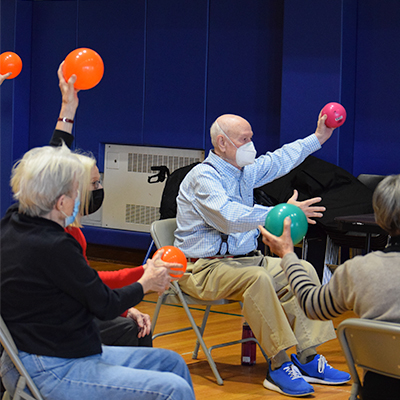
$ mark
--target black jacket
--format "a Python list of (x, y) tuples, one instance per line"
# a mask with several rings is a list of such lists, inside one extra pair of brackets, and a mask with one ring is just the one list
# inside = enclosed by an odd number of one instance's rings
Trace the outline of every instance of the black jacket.
[(19, 214), (16, 203), (7, 212), (1, 223), (1, 268), (0, 272), (1, 292), (1, 313), (19, 350), (33, 354), (66, 358), (76, 358), (101, 353), (101, 342), (99, 332), (93, 321), (94, 316), (104, 320), (116, 318), (127, 309), (139, 303), (143, 297), (143, 288), (138, 282), (120, 289), (111, 290), (100, 279), (97, 272), (88, 265), (82, 254), (82, 249), (78, 242), (58, 224), (47, 219)]

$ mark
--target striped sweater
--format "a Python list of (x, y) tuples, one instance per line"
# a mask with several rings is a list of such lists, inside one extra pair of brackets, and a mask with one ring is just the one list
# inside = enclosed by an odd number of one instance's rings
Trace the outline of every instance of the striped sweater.
[(294, 253), (287, 254), (283, 257), (281, 265), (285, 272), (291, 287), (307, 317), (311, 319), (324, 320), (330, 320), (349, 310), (353, 310), (359, 317), (364, 318), (400, 323), (400, 252), (392, 252), (386, 253), (378, 251), (362, 256), (357, 256), (347, 261), (336, 269), (330, 281), (325, 285), (317, 285), (311, 281), (305, 270)]

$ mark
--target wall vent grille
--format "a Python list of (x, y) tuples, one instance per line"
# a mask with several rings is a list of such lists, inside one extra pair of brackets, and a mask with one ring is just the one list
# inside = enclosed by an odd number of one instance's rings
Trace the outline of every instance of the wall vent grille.
[(167, 155), (154, 154), (128, 153), (128, 172), (147, 173), (152, 173), (151, 166), (167, 166), (171, 174), (177, 169), (190, 164), (201, 161), (199, 157), (187, 157)]
[(159, 171), (151, 170), (151, 166), (167, 166), (171, 174), (177, 169), (204, 159), (204, 151), (202, 150), (123, 145), (105, 144), (104, 171), (103, 185), (105, 190), (104, 204), (101, 208), (101, 215), (97, 216), (98, 221), (84, 221), (88, 224), (96, 224), (105, 228), (118, 229), (142, 232), (149, 232), (152, 222), (159, 219), (160, 215), (159, 211), (162, 194), (166, 180), (162, 181), (155, 179)]
[(132, 204), (126, 204), (125, 222), (128, 223), (150, 226), (152, 222), (159, 219), (159, 213), (160, 207), (154, 207), (142, 205)]

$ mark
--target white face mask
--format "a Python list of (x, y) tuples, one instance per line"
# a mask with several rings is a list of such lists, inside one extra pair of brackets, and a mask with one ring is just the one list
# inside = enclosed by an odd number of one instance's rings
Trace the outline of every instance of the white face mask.
[(245, 144), (239, 147), (236, 146), (232, 141), (226, 134), (218, 124), (219, 127), (221, 131), (230, 142), (235, 146), (237, 150), (236, 155), (236, 163), (239, 167), (243, 167), (254, 163), (256, 156), (257, 153), (254, 145), (252, 141)]

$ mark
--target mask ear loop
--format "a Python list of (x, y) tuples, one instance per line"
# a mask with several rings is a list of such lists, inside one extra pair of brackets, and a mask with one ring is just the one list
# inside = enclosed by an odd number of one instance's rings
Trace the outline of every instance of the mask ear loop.
[(238, 148), (229, 137), (223, 130), (220, 126), (218, 122), (216, 120), (216, 125), (217, 125), (219, 129), (223, 134), (231, 143), (237, 150)]

